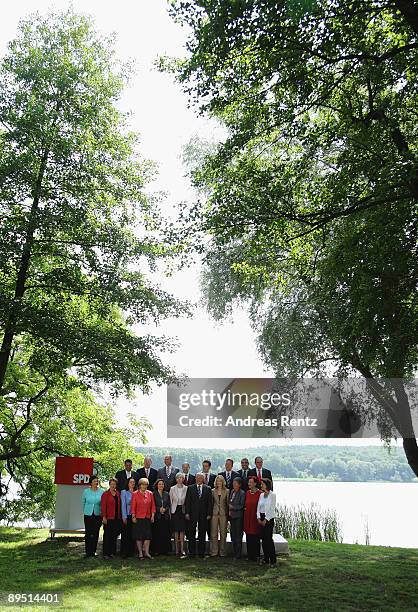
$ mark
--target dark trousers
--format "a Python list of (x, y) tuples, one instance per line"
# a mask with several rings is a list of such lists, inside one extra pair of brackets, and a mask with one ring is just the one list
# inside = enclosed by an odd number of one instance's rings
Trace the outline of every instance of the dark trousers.
[(108, 519), (106, 524), (104, 525), (103, 546), (103, 556), (115, 555), (117, 546), (117, 538), (121, 530), (120, 523), (120, 519)]
[(253, 561), (257, 561), (257, 560), (260, 555), (260, 536), (252, 534), (246, 534), (247, 554), (248, 559)]
[[(186, 523), (185, 536), (189, 542), (190, 540), (190, 533), (192, 530), (192, 522), (186, 520)], [(211, 537), (211, 519), (208, 520), (205, 528), (208, 540), (210, 543)]]
[(274, 519), (269, 520), (261, 531), (261, 537), (264, 556), (264, 561), (271, 563), (276, 563), (276, 558), (275, 547), (273, 539), (273, 535)]
[(88, 556), (92, 556), (96, 553), (99, 534), (100, 529), (102, 522), (101, 515), (97, 516), (93, 514), (92, 516), (84, 515), (85, 537), (85, 554)]
[(190, 520), (186, 520), (185, 527), (185, 536), (188, 541), (190, 541), (191, 523), (191, 521)]
[(130, 514), (126, 519), (127, 521), (126, 525), (122, 522), (121, 541), (121, 555), (124, 557), (133, 556), (135, 548), (135, 543), (132, 537), (132, 519)]
[(206, 516), (198, 521), (188, 521), (189, 528), (188, 529), (188, 549), (191, 556), (196, 556), (196, 528), (198, 531), (198, 554), (201, 558), (205, 555), (206, 543), (207, 524), (208, 522)]
[(244, 517), (240, 516), (236, 518), (230, 518), (230, 532), (232, 545), (233, 549), (233, 553), (235, 558), (240, 558), (242, 550), (243, 525), (243, 518)]

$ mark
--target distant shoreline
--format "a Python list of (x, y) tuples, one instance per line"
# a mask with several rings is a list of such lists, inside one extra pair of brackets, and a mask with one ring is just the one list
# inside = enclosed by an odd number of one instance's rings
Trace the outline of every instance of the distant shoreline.
[(239, 449), (232, 448), (233, 440), (224, 440), (232, 446), (228, 449), (181, 448), (173, 446), (162, 447), (142, 446), (136, 448), (140, 454), (148, 454), (152, 457), (155, 468), (163, 465), (163, 457), (166, 453), (173, 455), (173, 464), (180, 468), (183, 462), (188, 462), (192, 473), (200, 469), (203, 460), (208, 459), (212, 461), (211, 472), (218, 473), (224, 469), (225, 460), (228, 456), (233, 459), (235, 471), (241, 467), (241, 459), (246, 457), (252, 467), (256, 455), (263, 457), (265, 466), (273, 473), (275, 479), (284, 481), (345, 482), (418, 483), (417, 479), (407, 462), (402, 448), (390, 446), (390, 450), (383, 446), (370, 446), (354, 447), (350, 446), (310, 445), (310, 444), (291, 447), (267, 447), (263, 446)]

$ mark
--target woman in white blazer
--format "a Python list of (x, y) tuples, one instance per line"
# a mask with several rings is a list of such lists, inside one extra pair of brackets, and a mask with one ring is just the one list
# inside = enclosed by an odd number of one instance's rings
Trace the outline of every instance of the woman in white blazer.
[(176, 485), (171, 487), (169, 492), (170, 496), (172, 528), (174, 532), (174, 536), (176, 548), (176, 556), (185, 556), (184, 545), (184, 537), (186, 526), (184, 505), (187, 491), (187, 487), (184, 483), (184, 474), (180, 472), (175, 475), (176, 481)]
[(264, 556), (263, 563), (272, 566), (276, 566), (276, 558), (275, 547), (273, 539), (273, 533), (276, 504), (276, 496), (272, 491), (272, 482), (268, 479), (262, 479), (261, 484), (261, 489), (262, 493), (259, 498), (257, 509), (257, 518), (261, 528), (261, 537)]

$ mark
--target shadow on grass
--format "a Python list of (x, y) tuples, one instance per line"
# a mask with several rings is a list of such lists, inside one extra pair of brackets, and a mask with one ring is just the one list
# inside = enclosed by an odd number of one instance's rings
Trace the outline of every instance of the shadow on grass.
[[(274, 610), (370, 610), (417, 609), (418, 594), (416, 577), (418, 568), (418, 551), (372, 547), (299, 542), (291, 542), (291, 556), (278, 556), (278, 568), (265, 568), (244, 560), (234, 562), (231, 558), (181, 559), (171, 556), (140, 562), (137, 558), (105, 560), (101, 557), (85, 559), (83, 538), (75, 536), (41, 540), (29, 535), (1, 571), (7, 571), (5, 588), (15, 588), (24, 584), (33, 591), (59, 590), (80, 598), (92, 588), (98, 592), (119, 593), (122, 583), (132, 588), (134, 598), (140, 595), (140, 588), (165, 590), (186, 589), (184, 609), (192, 609), (186, 605), (190, 593), (199, 598), (202, 592), (202, 609), (225, 610), (241, 609)], [(214, 598), (205, 609), (205, 592)]]
[[(168, 593), (175, 588), (187, 589), (187, 593), (194, 592), (194, 597), (199, 598), (199, 592), (205, 593), (206, 588), (215, 599), (215, 606), (206, 609), (229, 610), (245, 607), (277, 611), (277, 600), (273, 597), (270, 603), (266, 602), (264, 593), (259, 590), (260, 580), (264, 575), (271, 585), (280, 581), (280, 570), (289, 563), (289, 559), (279, 558), (279, 567), (274, 569), (260, 567), (258, 564), (244, 560), (234, 561), (230, 558), (202, 559), (178, 558), (172, 555), (155, 557), (153, 560), (139, 561), (136, 557), (125, 559), (118, 557), (111, 560), (104, 560), (102, 556), (101, 542), (99, 542), (98, 557), (85, 559), (83, 538), (75, 536), (66, 537), (60, 536), (53, 540), (47, 539), (34, 541), (15, 550), (12, 563), (24, 570), (20, 573), (11, 572), (4, 588), (12, 590), (25, 587), (24, 591), (30, 590), (36, 592), (52, 592), (60, 591), (79, 598), (93, 588), (98, 592), (119, 592), (122, 582), (139, 589), (166, 588)], [(189, 599), (186, 594), (185, 605)]]
[(39, 533), (39, 529), (35, 528), (28, 528), (4, 527), (0, 527), (0, 540), (1, 544), (8, 543), (26, 543), (34, 540), (34, 534)]

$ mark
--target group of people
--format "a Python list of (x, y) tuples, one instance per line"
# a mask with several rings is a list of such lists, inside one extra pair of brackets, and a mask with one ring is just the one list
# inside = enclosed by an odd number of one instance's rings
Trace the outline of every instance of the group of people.
[(100, 528), (103, 523), (103, 554), (106, 559), (112, 558), (116, 553), (118, 537), (121, 533), (121, 553), (123, 557), (134, 556), (135, 549), (140, 560), (152, 559), (154, 555), (170, 554), (172, 550), (172, 536), (174, 536), (175, 555), (185, 557), (185, 537), (188, 541), (188, 556), (206, 558), (206, 537), (210, 541), (209, 556), (226, 556), (227, 525), (229, 521), (234, 560), (242, 557), (242, 539), (245, 532), (248, 559), (254, 561), (260, 560), (260, 541), (263, 549), (263, 564), (276, 566), (276, 557), (273, 534), (276, 503), (271, 472), (263, 467), (263, 458), (255, 457), (255, 467), (251, 469), (247, 458), (241, 459), (241, 469), (234, 471), (232, 458), (225, 461), (225, 470), (217, 474), (211, 472), (211, 461), (207, 459), (202, 464), (202, 470), (195, 474), (190, 474), (190, 464), (184, 463), (181, 470), (172, 465), (172, 456), (165, 455), (163, 468), (153, 469), (151, 457), (145, 457), (143, 467), (134, 472), (131, 459), (125, 461), (123, 469), (110, 479), (108, 491), (100, 488), (97, 476), (91, 476), (90, 486), (84, 490), (82, 498), (85, 529), (85, 557), (96, 556), (96, 552)]

